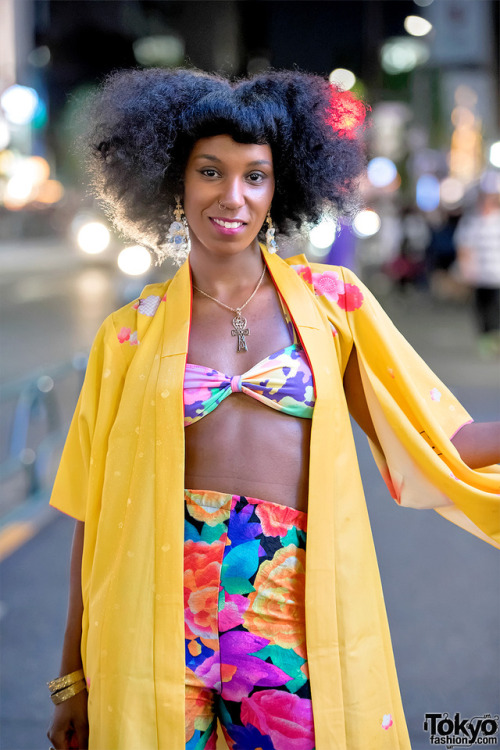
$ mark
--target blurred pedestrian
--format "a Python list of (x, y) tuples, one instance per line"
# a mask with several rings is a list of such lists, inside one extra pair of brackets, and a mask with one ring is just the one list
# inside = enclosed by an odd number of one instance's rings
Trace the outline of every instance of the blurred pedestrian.
[(430, 231), (426, 221), (420, 212), (414, 206), (406, 206), (402, 211), (400, 218), (401, 236), (398, 256), (386, 264), (384, 269), (387, 274), (401, 292), (406, 292), (410, 286), (412, 288), (424, 286), (426, 282), (425, 250), (430, 238)]
[(77, 520), (71, 567), (70, 605), (60, 675), (49, 685), (56, 708), (48, 736), (56, 749), (89, 746), (93, 750), (170, 750), (215, 748), (218, 719), (229, 747), (307, 750), (409, 748), (375, 553), (358, 468), (348, 409), (365, 431), (382, 474), (395, 500), (402, 505), (431, 508), (490, 543), (498, 544), (498, 472), (500, 423), (476, 424), (397, 331), (362, 281), (346, 268), (309, 263), (304, 255), (282, 260), (276, 253), (275, 232), (319, 221), (325, 210), (348, 208), (363, 165), (361, 146), (346, 128), (343, 95), (320, 77), (296, 72), (271, 72), (234, 83), (195, 71), (152, 69), (114, 72), (107, 80), (90, 108), (90, 167), (94, 188), (118, 227), (159, 254), (187, 258), (172, 280), (148, 286), (137, 300), (111, 315), (100, 328), (91, 352), (86, 377), (50, 502)]
[(488, 356), (500, 353), (500, 194), (480, 191), (476, 207), (470, 212), (465, 214), (458, 224), (456, 235), (456, 242), (458, 249), (458, 259), (460, 272), (464, 281), (473, 288), (475, 314), (479, 333), (478, 343), (481, 354)]

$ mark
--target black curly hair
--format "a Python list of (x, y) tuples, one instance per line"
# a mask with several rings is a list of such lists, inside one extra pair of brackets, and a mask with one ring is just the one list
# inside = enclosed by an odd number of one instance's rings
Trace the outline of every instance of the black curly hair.
[(354, 207), (358, 178), (364, 167), (363, 149), (359, 141), (344, 129), (345, 101), (341, 92), (319, 76), (296, 71), (272, 71), (233, 82), (219, 76), (195, 70), (151, 68), (117, 70), (108, 75), (90, 100), (85, 115), (87, 126), (83, 142), (92, 189), (116, 228), (124, 235), (150, 248), (160, 260), (168, 254), (165, 238), (169, 225), (173, 221), (174, 196), (182, 194), (185, 165), (194, 143), (201, 138), (225, 133), (240, 143), (268, 144), (272, 150), (276, 185), (272, 205), (272, 218), (277, 231), (286, 233), (307, 223), (316, 224), (326, 210), (333, 209), (338, 213), (350, 213)]

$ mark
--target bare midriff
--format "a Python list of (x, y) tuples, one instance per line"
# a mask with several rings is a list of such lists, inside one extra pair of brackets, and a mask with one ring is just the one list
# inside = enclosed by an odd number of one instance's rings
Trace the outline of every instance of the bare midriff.
[[(310, 434), (312, 420), (290, 416), (260, 403), (245, 394), (233, 393), (212, 412), (185, 429), (186, 452), (185, 488), (210, 490), (253, 497), (307, 511)], [(260, 293), (244, 311), (250, 333), (247, 337), (248, 352), (236, 352), (236, 341), (231, 335), (231, 324), (233, 313), (204, 298), (194, 297), (188, 358), (188, 362), (214, 368), (231, 375), (241, 374), (272, 353), (288, 345), (291, 341), (274, 285), (268, 278)]]

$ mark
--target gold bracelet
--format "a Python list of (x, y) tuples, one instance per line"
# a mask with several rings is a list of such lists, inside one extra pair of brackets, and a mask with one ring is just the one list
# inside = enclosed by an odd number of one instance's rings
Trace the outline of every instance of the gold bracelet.
[(65, 688), (66, 688), (80, 680), (84, 678), (84, 672), (82, 668), (73, 672), (63, 676), (55, 679), (47, 683), (47, 685), (51, 693), (54, 693)]
[(83, 679), (51, 695), (51, 698), (54, 704), (57, 705), (69, 699), (86, 689), (86, 683), (85, 679)]

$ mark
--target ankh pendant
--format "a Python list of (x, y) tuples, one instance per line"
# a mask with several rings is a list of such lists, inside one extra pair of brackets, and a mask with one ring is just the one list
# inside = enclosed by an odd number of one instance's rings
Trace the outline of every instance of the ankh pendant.
[(246, 319), (242, 316), (240, 311), (238, 309), (237, 313), (232, 322), (233, 328), (230, 335), (238, 337), (237, 344), (237, 352), (248, 351), (247, 346), (245, 339), (245, 336), (250, 334), (250, 330), (246, 327), (247, 323)]

